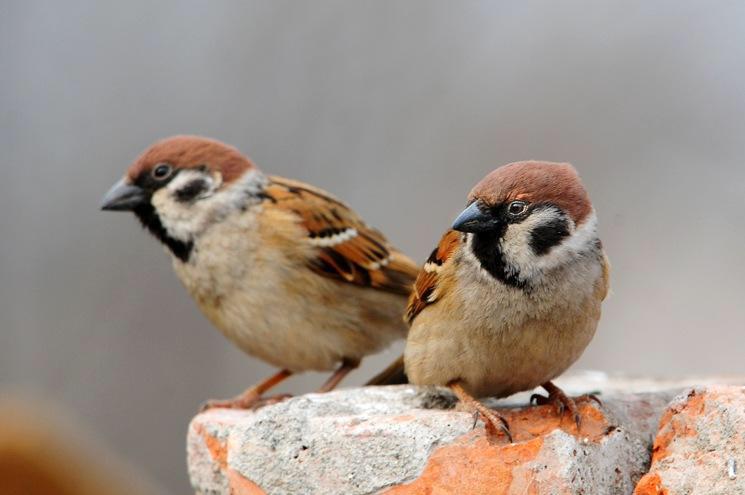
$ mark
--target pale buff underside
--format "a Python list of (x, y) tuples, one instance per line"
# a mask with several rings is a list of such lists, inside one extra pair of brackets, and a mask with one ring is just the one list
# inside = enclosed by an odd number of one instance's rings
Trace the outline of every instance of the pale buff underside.
[(407, 301), (404, 296), (357, 286), (321, 276), (307, 268), (307, 260), (312, 258), (315, 248), (289, 212), (266, 206), (257, 205), (244, 212), (237, 212), (210, 227), (199, 239), (189, 263), (182, 263), (174, 258), (174, 269), (207, 318), (230, 340), (247, 353), (276, 366), (294, 371), (315, 370), (321, 371), (330, 370), (343, 358), (359, 359), (382, 349), (393, 340), (405, 336), (406, 327), (401, 318)]
[[(420, 385), (444, 385), (454, 380), (461, 380), (465, 389), (476, 397), (504, 397), (520, 391), (531, 389), (557, 377), (578, 359), (594, 335), (601, 312), (601, 303), (608, 290), (607, 264), (604, 257), (557, 273), (545, 285), (551, 289), (538, 290), (530, 296), (519, 290), (498, 283), (479, 267), (477, 263), (461, 252), (456, 256), (457, 262), (444, 265), (441, 275), (442, 299), (422, 311), (415, 319), (409, 334), (405, 355), (406, 372), (411, 382)], [(469, 290), (455, 291), (455, 277), (462, 279), (458, 286)]]

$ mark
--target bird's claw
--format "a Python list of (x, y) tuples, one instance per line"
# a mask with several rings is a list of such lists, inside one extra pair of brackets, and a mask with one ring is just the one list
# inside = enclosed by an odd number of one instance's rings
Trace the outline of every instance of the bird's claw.
[(472, 430), (476, 428), (477, 423), (480, 416), (480, 414), (478, 411), (474, 410), (472, 413), (473, 419)]
[(595, 402), (598, 406), (602, 407), (603, 405), (602, 401), (596, 396), (600, 393), (598, 392), (591, 392), (579, 397), (574, 401), (591, 401)]
[(239, 396), (231, 399), (221, 400), (209, 400), (202, 404), (199, 411), (200, 413), (214, 408), (233, 409), (256, 410), (262, 407), (278, 403), (284, 401), (292, 396), (288, 394), (280, 394), (268, 397), (252, 396)]
[(202, 413), (212, 409), (234, 409), (238, 408), (234, 400), (219, 400), (211, 399), (202, 403), (199, 408), (199, 412)]
[[(553, 405), (556, 413), (559, 417), (563, 416), (564, 412), (568, 410), (571, 414), (572, 418), (579, 430), (581, 423), (581, 417), (576, 405), (576, 401), (564, 394), (561, 390), (557, 389), (558, 390), (550, 392), (548, 396), (541, 395), (536, 393), (532, 394), (529, 401), (532, 406), (533, 402), (537, 405)], [(593, 395), (588, 395), (586, 400), (593, 400), (599, 403), (599, 399)]]
[(508, 423), (505, 418), (491, 411), (488, 415), (483, 413), (480, 414), (484, 421), (488, 439), (489, 439), (490, 443), (496, 443), (496, 437), (501, 433), (505, 435), (510, 443), (513, 443), (513, 438)]
[(251, 410), (256, 410), (261, 408), (267, 406), (279, 403), (293, 397), (289, 394), (278, 394), (273, 396), (262, 398), (253, 403), (250, 407)]

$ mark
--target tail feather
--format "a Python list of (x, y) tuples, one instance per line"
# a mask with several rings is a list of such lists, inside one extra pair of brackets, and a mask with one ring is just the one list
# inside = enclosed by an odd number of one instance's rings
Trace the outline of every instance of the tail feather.
[(403, 355), (400, 355), (397, 359), (381, 372), (368, 381), (365, 385), (370, 386), (391, 385), (408, 384), (409, 382), (405, 373)]

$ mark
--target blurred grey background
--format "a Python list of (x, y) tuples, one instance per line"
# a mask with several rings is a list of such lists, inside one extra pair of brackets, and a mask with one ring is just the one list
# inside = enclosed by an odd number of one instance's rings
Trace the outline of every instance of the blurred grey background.
[[(229, 397), (273, 370), (239, 352), (210, 327), (179, 284), (161, 247), (128, 215), (98, 212), (99, 199), (139, 152), (157, 138), (177, 133), (202, 133), (238, 146), (266, 171), (307, 181), (343, 197), (402, 249), (421, 262), (463, 205), (470, 186), (499, 164), (530, 158), (572, 162), (581, 172), (599, 213), (603, 238), (613, 265), (613, 287), (597, 336), (576, 367), (634, 374), (671, 375), (745, 373), (745, 262), (745, 3), (660, 1), (655, 2), (245, 1), (180, 2), (6, 1), (0, 2), (0, 168), (0, 386), (30, 390), (70, 409), (106, 443), (173, 493), (189, 492), (184, 460), (184, 437), (188, 421), (203, 399)], [(369, 360), (344, 385), (357, 385), (395, 356), (400, 347)], [(311, 374), (291, 379), (280, 391), (299, 392), (315, 389), (325, 377)]]

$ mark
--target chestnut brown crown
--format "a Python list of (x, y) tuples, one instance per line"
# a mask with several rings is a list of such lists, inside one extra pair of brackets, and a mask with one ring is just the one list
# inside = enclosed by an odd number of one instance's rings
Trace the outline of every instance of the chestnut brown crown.
[(567, 213), (578, 226), (592, 212), (592, 205), (589, 196), (573, 166), (567, 163), (561, 163), (537, 161), (522, 161), (508, 164), (498, 168), (482, 179), (469, 193), (469, 202), (478, 200), (489, 206), (519, 200), (531, 203), (553, 203)]
[(244, 174), (247, 170), (256, 168), (254, 164), (236, 148), (214, 139), (199, 136), (185, 135), (177, 135), (157, 141), (145, 150), (132, 164), (128, 170), (127, 175), (132, 182), (145, 173), (150, 173), (153, 168), (160, 164), (167, 164), (175, 169), (192, 168), (203, 166), (212, 171), (221, 173), (223, 183), (230, 183)]

